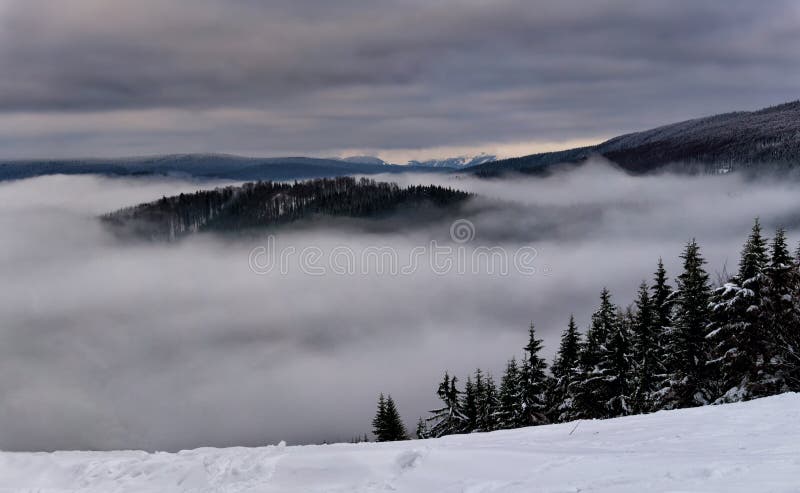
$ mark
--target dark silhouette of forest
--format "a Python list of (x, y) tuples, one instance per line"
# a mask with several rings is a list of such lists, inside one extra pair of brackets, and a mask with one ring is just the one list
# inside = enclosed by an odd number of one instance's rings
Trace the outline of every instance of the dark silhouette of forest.
[(263, 181), (174, 196), (124, 209), (102, 216), (102, 220), (118, 233), (143, 238), (161, 240), (174, 240), (190, 234), (204, 232), (239, 232), (277, 226), (320, 215), (354, 217), (381, 217), (401, 209), (444, 208), (459, 204), (471, 197), (471, 193), (434, 185), (401, 187), (395, 183), (378, 182), (365, 178), (339, 177), (290, 183)]

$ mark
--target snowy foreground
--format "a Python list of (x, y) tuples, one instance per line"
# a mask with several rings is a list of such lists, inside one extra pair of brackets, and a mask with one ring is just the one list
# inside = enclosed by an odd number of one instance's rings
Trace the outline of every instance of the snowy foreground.
[(174, 491), (221, 492), (313, 492), (392, 491), (423, 492), (711, 492), (800, 492), (800, 394), (786, 394), (750, 402), (667, 412), (602, 421), (590, 421), (400, 443), (314, 446), (271, 446), (260, 448), (200, 449), (177, 453), (103, 452), (0, 453), (0, 491), (170, 492)]

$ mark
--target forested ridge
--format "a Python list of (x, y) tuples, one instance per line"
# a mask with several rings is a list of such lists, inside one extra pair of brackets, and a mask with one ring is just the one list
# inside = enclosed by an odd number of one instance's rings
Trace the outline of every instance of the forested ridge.
[(450, 188), (431, 185), (401, 187), (395, 183), (378, 182), (365, 178), (340, 177), (289, 183), (264, 181), (202, 191), (170, 197), (124, 209), (102, 216), (103, 221), (117, 231), (134, 236), (153, 239), (172, 240), (194, 233), (215, 231), (220, 232), (234, 232), (279, 225), (318, 215), (357, 217), (371, 217), (394, 211), (401, 207), (445, 207), (460, 203), (469, 198), (471, 194)]
[(754, 111), (743, 111), (722, 114), (675, 123), (648, 130), (618, 136), (597, 145), (493, 161), (469, 169), (479, 176), (491, 177), (510, 172), (516, 172), (536, 174), (545, 173), (553, 166), (565, 163), (581, 163), (593, 156), (599, 156), (630, 172), (644, 174), (668, 166), (677, 171), (716, 173), (743, 170), (750, 172), (788, 170), (800, 166), (800, 100)]
[[(504, 429), (588, 419), (600, 419), (672, 409), (733, 402), (800, 390), (800, 247), (792, 254), (784, 230), (778, 229), (771, 241), (764, 237), (757, 220), (743, 247), (737, 273), (712, 284), (699, 244), (692, 239), (681, 254), (682, 270), (672, 283), (660, 259), (650, 281), (642, 281), (632, 305), (622, 308), (614, 303), (611, 293), (604, 288), (587, 330), (582, 333), (571, 315), (561, 337), (559, 348), (551, 366), (540, 356), (542, 345), (532, 322), (521, 359), (511, 357), (498, 384), (492, 375), (478, 369), (463, 381), (446, 371), (435, 392), (442, 404), (418, 422), (416, 433), (419, 438)], [(384, 430), (394, 420), (379, 411), (374, 424), (378, 440), (387, 440)], [(405, 431), (388, 437), (389, 441), (406, 438)]]

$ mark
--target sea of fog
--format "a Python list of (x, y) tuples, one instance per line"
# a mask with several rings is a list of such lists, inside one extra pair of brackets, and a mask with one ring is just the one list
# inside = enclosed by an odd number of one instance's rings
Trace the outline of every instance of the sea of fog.
[[(7, 450), (78, 449), (123, 449), (173, 450), (203, 446), (249, 445), (346, 440), (369, 431), (378, 392), (391, 393), (410, 427), (436, 403), (435, 388), (445, 369), (462, 377), (478, 366), (499, 378), (507, 358), (520, 354), (530, 321), (535, 321), (549, 361), (571, 313), (584, 330), (602, 287), (608, 286), (618, 304), (628, 305), (640, 281), (651, 277), (660, 256), (674, 279), (681, 249), (694, 236), (701, 245), (713, 277), (736, 268), (739, 250), (756, 216), (769, 234), (778, 224), (788, 228), (791, 241), (800, 241), (800, 183), (782, 181), (748, 182), (737, 176), (690, 177), (670, 175), (631, 177), (598, 162), (578, 170), (549, 177), (487, 180), (449, 176), (392, 175), (385, 179), (410, 183), (438, 183), (475, 192), (481, 196), (463, 210), (471, 235), (448, 243), (450, 222), (378, 232), (331, 224), (281, 231), (273, 238), (231, 240), (204, 235), (171, 244), (121, 241), (102, 228), (98, 214), (164, 196), (223, 184), (150, 178), (124, 179), (87, 176), (51, 176), (0, 184), (0, 269), (3, 279), (0, 295), (0, 448)], [(417, 258), (417, 267), (405, 272), (378, 271), (367, 266), (346, 273), (323, 264), (322, 276), (296, 257), (285, 268), (253, 269), (254, 250), (261, 247), (284, 253), (310, 248), (323, 259), (349, 251), (357, 258), (367, 249), (395, 252), (398, 259)], [(477, 247), (509, 254), (508, 270), (432, 268), (432, 238), (470, 256)], [(526, 269), (515, 268), (512, 256), (520, 251), (535, 252), (525, 260)]]

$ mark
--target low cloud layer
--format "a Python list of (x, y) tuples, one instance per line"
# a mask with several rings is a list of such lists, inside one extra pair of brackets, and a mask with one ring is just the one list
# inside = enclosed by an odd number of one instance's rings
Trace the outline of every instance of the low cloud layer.
[[(536, 321), (550, 358), (570, 313), (574, 312), (584, 329), (601, 287), (607, 284), (621, 304), (629, 303), (638, 283), (652, 272), (659, 256), (663, 256), (674, 278), (678, 254), (687, 240), (696, 235), (715, 270), (735, 263), (739, 247), (756, 215), (770, 228), (782, 222), (798, 241), (798, 183), (746, 183), (736, 176), (697, 178), (668, 176), (633, 178), (594, 162), (580, 171), (543, 180), (484, 181), (440, 178), (445, 183), (522, 204), (502, 209), (477, 202), (470, 216), (477, 229), (473, 245), (499, 245), (511, 251), (525, 245), (537, 248), (537, 275), (437, 275), (426, 268), (410, 276), (309, 276), (297, 270), (259, 277), (249, 269), (249, 253), (259, 242), (196, 238), (176, 244), (122, 244), (103, 230), (94, 215), (119, 207), (213, 184), (54, 176), (0, 184), (0, 268), (5, 277), (0, 297), (0, 448), (10, 450), (139, 448), (169, 450), (206, 445), (255, 445), (286, 440), (292, 443), (345, 440), (368, 431), (376, 394), (391, 392), (409, 424), (436, 404), (435, 386), (445, 368), (462, 376), (477, 365), (498, 375), (506, 360), (524, 346), (528, 321)], [(422, 229), (377, 234), (330, 228), (280, 233), (278, 246), (316, 246), (327, 252), (342, 244), (358, 251), (369, 246), (390, 246), (405, 254), (434, 237), (447, 237), (449, 223)], [(432, 178), (392, 176), (411, 182)]]
[(579, 1), (419, 1), (362, 2), (215, 0), (138, 1), (74, 0), (67, 3), (38, 0), (2, 0), (0, 8), (0, 157), (48, 157), (222, 151), (269, 155), (374, 152), (399, 160), (427, 149), (525, 153), (551, 142), (588, 141), (690, 117), (725, 111), (754, 108), (796, 99), (800, 73), (797, 55), (799, 9), (795, 2), (706, 1), (648, 2), (625, 0), (591, 3)]

